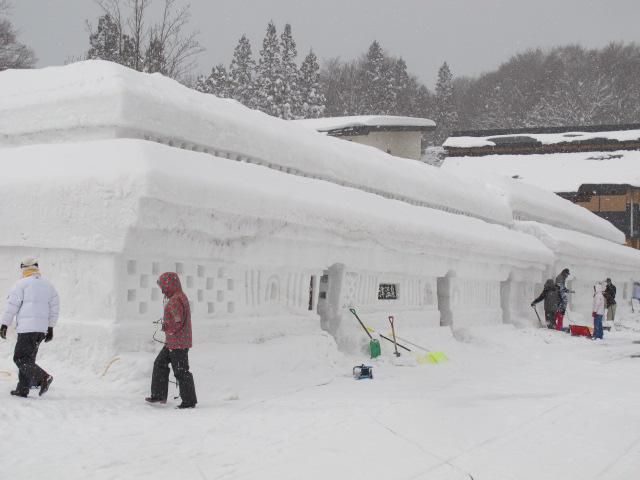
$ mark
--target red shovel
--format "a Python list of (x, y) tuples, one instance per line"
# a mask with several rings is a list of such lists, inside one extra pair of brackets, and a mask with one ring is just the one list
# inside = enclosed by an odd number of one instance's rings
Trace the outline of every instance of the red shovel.
[(394, 326), (394, 318), (393, 316), (389, 316), (388, 318), (391, 325), (393, 340), (395, 351), (394, 355), (395, 353), (396, 357), (400, 357), (400, 353), (398, 351), (396, 338)]

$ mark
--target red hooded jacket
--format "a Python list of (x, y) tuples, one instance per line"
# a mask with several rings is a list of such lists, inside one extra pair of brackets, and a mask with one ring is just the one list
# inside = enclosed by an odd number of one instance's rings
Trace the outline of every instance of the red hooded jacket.
[(182, 290), (180, 280), (177, 274), (172, 272), (162, 273), (157, 282), (162, 292), (168, 300), (165, 305), (164, 309), (163, 328), (166, 338), (166, 346), (169, 350), (182, 349), (187, 349), (192, 347), (192, 331), (190, 309), (188, 299)]

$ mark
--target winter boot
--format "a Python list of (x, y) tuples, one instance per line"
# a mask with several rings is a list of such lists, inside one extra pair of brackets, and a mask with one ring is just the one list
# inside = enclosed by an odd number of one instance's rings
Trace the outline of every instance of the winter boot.
[(41, 396), (47, 392), (53, 380), (53, 376), (46, 374), (42, 381), (40, 385), (39, 396)]
[(556, 319), (556, 330), (561, 331), (563, 330), (563, 321), (564, 313), (560, 312), (556, 312), (555, 321)]
[(151, 397), (146, 397), (145, 400), (147, 403), (154, 404), (158, 403), (159, 404), (166, 404), (166, 399), (162, 399)]
[(195, 403), (191, 404), (188, 404), (183, 402), (175, 408), (180, 409), (184, 409), (191, 408), (195, 408), (196, 404)]
[(23, 391), (19, 390), (16, 389), (16, 390), (9, 391), (11, 395), (25, 398), (28, 396), (28, 392)]

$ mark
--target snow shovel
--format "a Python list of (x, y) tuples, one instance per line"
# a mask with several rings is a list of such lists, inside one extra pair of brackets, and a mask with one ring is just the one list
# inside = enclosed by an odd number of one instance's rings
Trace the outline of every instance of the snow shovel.
[(353, 314), (360, 324), (370, 339), (369, 343), (369, 347), (371, 358), (375, 358), (381, 355), (381, 349), (380, 344), (378, 340), (373, 338), (371, 334), (367, 328), (361, 320), (357, 314), (356, 310), (353, 307), (348, 310)]
[(404, 338), (398, 336), (397, 338), (402, 341), (410, 345), (422, 350), (427, 353), (423, 356), (417, 356), (418, 363), (431, 363), (435, 364), (444, 362), (448, 360), (448, 358), (444, 352), (440, 351), (433, 351), (424, 347), (414, 343)]
[(394, 345), (395, 351), (394, 353), (396, 357), (400, 357), (400, 353), (398, 352), (397, 343), (394, 326), (394, 317), (389, 315), (388, 319), (391, 325), (393, 341)]
[(384, 339), (391, 343), (394, 343), (396, 346), (401, 348), (409, 352), (411, 352), (411, 349), (399, 343), (395, 342), (394, 341), (393, 339), (386, 336), (382, 334), (378, 333), (379, 336)]
[(532, 307), (540, 324), (541, 328), (544, 328), (544, 326), (539, 315), (537, 311), (537, 309), (535, 305), (532, 305)]

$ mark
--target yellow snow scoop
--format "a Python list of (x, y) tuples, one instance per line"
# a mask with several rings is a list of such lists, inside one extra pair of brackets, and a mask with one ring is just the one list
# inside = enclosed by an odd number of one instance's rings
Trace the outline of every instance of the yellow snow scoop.
[(442, 363), (449, 360), (444, 352), (440, 351), (432, 351), (426, 348), (416, 344), (402, 337), (396, 336), (397, 339), (407, 344), (422, 350), (427, 353), (421, 356), (418, 354), (417, 359), (418, 363), (423, 364), (427, 363), (434, 364)]

